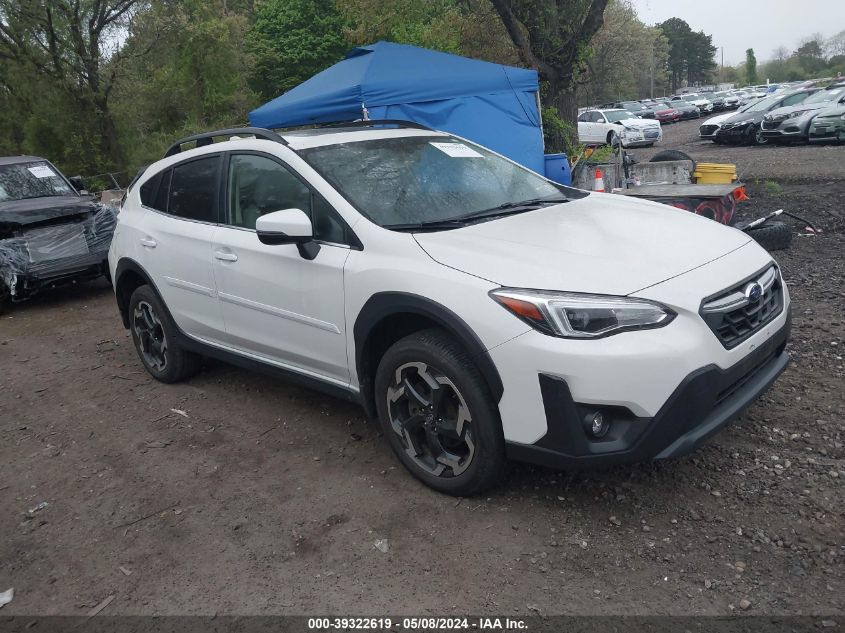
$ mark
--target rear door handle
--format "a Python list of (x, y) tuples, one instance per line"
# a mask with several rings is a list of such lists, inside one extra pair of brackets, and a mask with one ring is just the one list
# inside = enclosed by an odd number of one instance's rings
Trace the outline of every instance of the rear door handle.
[(221, 251), (215, 251), (215, 258), (222, 261), (235, 262), (238, 260), (238, 256), (234, 253)]
[(150, 238), (141, 238), (140, 241), (141, 245), (147, 247), (151, 248), (155, 248), (157, 246), (157, 242), (154, 239)]

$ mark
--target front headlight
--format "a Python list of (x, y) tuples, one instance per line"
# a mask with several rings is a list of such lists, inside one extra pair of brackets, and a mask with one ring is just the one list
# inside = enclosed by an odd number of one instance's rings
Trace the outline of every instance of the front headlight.
[(804, 110), (802, 111), (797, 111), (790, 113), (786, 116), (786, 119), (790, 119), (795, 118), (802, 116), (808, 112), (812, 111), (810, 110)]
[(744, 126), (745, 125), (752, 124), (754, 121), (753, 117), (745, 120), (734, 123), (734, 127)]
[(542, 333), (555, 337), (585, 339), (605, 337), (624, 331), (663, 327), (672, 321), (676, 315), (672, 310), (655, 302), (640, 299), (612, 296), (507, 288), (490, 291), (490, 297), (510, 312)]

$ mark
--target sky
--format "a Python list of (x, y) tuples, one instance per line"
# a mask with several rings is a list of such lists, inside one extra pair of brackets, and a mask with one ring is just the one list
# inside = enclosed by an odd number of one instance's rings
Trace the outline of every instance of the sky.
[[(672, 17), (678, 17), (686, 21), (693, 31), (703, 31), (712, 37), (713, 45), (724, 50), (724, 62), (726, 66), (739, 64), (745, 60), (745, 50), (752, 47), (759, 62), (772, 58), (774, 49), (782, 45), (791, 51), (799, 46), (802, 39), (818, 32), (825, 37), (829, 37), (845, 29), (845, 2), (841, 0), (807, 0), (800, 2), (787, 0), (632, 0), (640, 19), (647, 24), (662, 22)], [(722, 51), (718, 51), (715, 59), (719, 62)]]

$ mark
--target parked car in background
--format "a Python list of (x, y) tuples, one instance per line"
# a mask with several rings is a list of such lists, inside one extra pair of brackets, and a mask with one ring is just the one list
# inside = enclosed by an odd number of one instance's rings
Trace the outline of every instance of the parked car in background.
[(655, 119), (661, 123), (671, 123), (679, 121), (681, 118), (681, 113), (676, 109), (667, 103), (655, 103), (649, 106), (649, 110), (653, 113)]
[(740, 112), (743, 112), (752, 106), (753, 102), (741, 107), (735, 112), (726, 112), (707, 119), (699, 128), (699, 137), (703, 140), (711, 140), (717, 142), (723, 142), (716, 139), (716, 134), (721, 126), (721, 123), (730, 119)]
[[(198, 373), (203, 355), (280, 375), (363, 406), (408, 472), (435, 490), (458, 496), (476, 495), (500, 481), (509, 458), (568, 470), (679, 456), (693, 451), (760, 397), (789, 363), (790, 296), (778, 264), (751, 236), (703, 217), (653, 202), (562, 187), (481, 146), (416, 124), (366, 122), (277, 134), (266, 129), (223, 130), (178, 141), (128, 192), (109, 255), (117, 307), (144, 369), (156, 380), (172, 384)], [(143, 384), (145, 397), (172, 403), (173, 391)], [(116, 396), (132, 402), (131, 387), (113, 386)], [(343, 448), (322, 437), (324, 450)]]
[(811, 121), (822, 111), (837, 105), (845, 104), (845, 86), (839, 86), (819, 91), (797, 104), (781, 107), (771, 111), (764, 116), (761, 125), (761, 134), (768, 140), (782, 142), (786, 141), (799, 142), (808, 140)]
[(714, 110), (718, 111), (737, 108), (739, 104), (739, 98), (727, 91), (714, 92), (710, 99), (714, 105)]
[(92, 197), (82, 194), (83, 188), (80, 180), (67, 178), (48, 160), (35, 156), (0, 157), (0, 306), (25, 300), (43, 289), (99, 277), (108, 273), (107, 254), (115, 224), (115, 211), (95, 203)]
[(687, 120), (700, 118), (701, 114), (698, 107), (682, 99), (669, 101), (668, 104), (679, 112), (681, 120)]
[(687, 94), (673, 96), (669, 101), (683, 100), (696, 106), (701, 114), (708, 113), (713, 111), (713, 103), (706, 98), (696, 93), (689, 93)]
[(659, 122), (655, 120), (650, 120), (637, 117), (629, 111), (621, 109), (597, 109), (587, 111), (578, 116), (578, 128), (579, 142), (587, 144), (608, 144), (612, 142), (614, 136), (619, 136), (623, 147), (651, 146), (662, 139), (662, 130)]
[(625, 110), (637, 116), (644, 118), (654, 118), (654, 115), (645, 104), (637, 101), (621, 101), (601, 106), (604, 109), (620, 109)]
[(722, 143), (744, 143), (760, 145), (766, 144), (769, 139), (762, 134), (761, 125), (764, 116), (775, 109), (787, 106), (800, 104), (811, 95), (820, 90), (816, 88), (810, 88), (779, 95), (771, 95), (754, 102), (749, 103), (747, 107), (721, 123), (716, 133), (715, 141)]
[(833, 108), (820, 111), (818, 115), (811, 121), (808, 139), (811, 142), (841, 142), (845, 141), (845, 105), (841, 105)]

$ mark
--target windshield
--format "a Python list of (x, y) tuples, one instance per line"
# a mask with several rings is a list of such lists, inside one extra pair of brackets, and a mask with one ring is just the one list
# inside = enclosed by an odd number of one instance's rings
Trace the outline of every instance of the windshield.
[(841, 88), (820, 91), (807, 98), (803, 103), (804, 104), (822, 103), (836, 100), (845, 93), (845, 87)]
[(60, 175), (45, 161), (19, 163), (8, 165), (0, 165), (0, 202), (53, 196), (74, 195), (74, 191)]
[(743, 110), (750, 112), (763, 111), (767, 110), (773, 105), (781, 100), (781, 97), (777, 96), (769, 96), (752, 102), (746, 110)]
[(622, 110), (615, 110), (613, 111), (605, 111), (604, 113), (607, 121), (613, 123), (628, 119), (632, 119), (637, 118), (635, 115), (628, 111)]
[(577, 190), (557, 186), (528, 170), (473, 144), (449, 136), (412, 136), (361, 141), (315, 147), (298, 152), (343, 194), (363, 215), (382, 226), (443, 222), (517, 203), (541, 199), (558, 200), (579, 197)]

